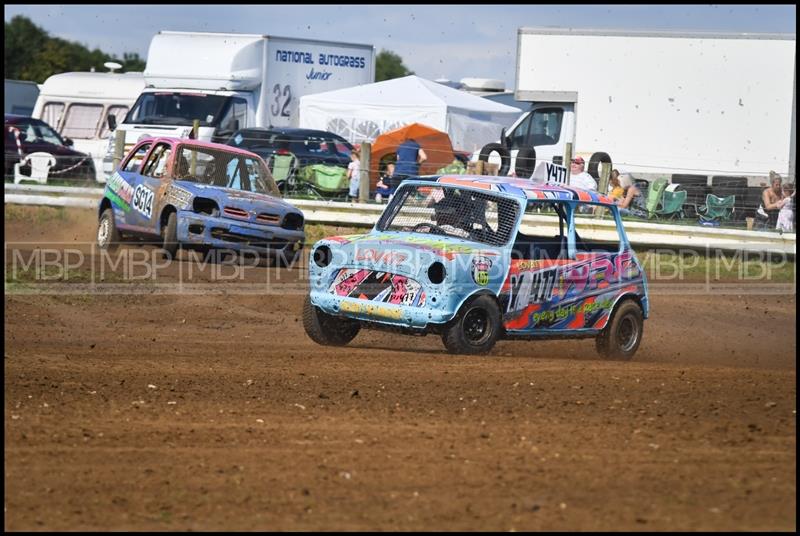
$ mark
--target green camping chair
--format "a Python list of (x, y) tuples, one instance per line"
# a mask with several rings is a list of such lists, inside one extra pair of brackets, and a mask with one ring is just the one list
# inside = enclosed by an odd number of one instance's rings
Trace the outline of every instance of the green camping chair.
[(660, 207), (656, 211), (656, 216), (661, 217), (672, 218), (676, 216), (683, 218), (684, 216), (683, 205), (687, 198), (688, 192), (685, 190), (675, 191), (672, 187), (678, 185), (671, 185), (664, 191)]
[(349, 186), (349, 182), (347, 176), (347, 169), (343, 167), (321, 164), (313, 164), (302, 168), (299, 175), (302, 180), (311, 184), (319, 191), (325, 193), (339, 194), (348, 190)]
[(707, 194), (706, 199), (706, 203), (698, 208), (700, 220), (705, 222), (714, 221), (724, 221), (729, 219), (734, 211), (735, 195), (731, 195), (723, 198), (718, 197), (712, 194)]
[(281, 154), (273, 153), (268, 159), (267, 164), (274, 179), (278, 183), (286, 182), (290, 185), (294, 185), (297, 163), (297, 158), (292, 154)]
[(668, 180), (664, 178), (659, 178), (652, 182), (647, 192), (647, 197), (645, 207), (649, 218), (655, 217), (657, 213), (657, 209), (662, 200), (663, 195), (668, 185)]
[(456, 158), (452, 163), (437, 170), (436, 173), (437, 175), (452, 174), (466, 174), (466, 167), (461, 161)]

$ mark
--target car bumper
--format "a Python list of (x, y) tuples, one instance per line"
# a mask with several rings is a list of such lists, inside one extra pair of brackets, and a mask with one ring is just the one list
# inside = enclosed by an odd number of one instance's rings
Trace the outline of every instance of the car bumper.
[(183, 245), (225, 249), (237, 251), (252, 251), (256, 253), (276, 256), (281, 253), (290, 254), (295, 248), (295, 243), (302, 247), (306, 235), (303, 230), (289, 230), (275, 226), (268, 226), (203, 215), (187, 211), (179, 211), (177, 226), (177, 239)]
[(443, 324), (451, 320), (454, 312), (427, 306), (420, 307), (401, 305), (349, 297), (342, 297), (326, 291), (312, 291), (310, 295), (311, 303), (329, 315), (341, 316), (367, 322), (371, 322), (407, 328), (423, 329), (432, 324)]

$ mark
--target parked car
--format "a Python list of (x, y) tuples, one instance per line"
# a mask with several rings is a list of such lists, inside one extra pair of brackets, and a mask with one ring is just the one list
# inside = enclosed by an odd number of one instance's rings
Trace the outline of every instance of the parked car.
[[(5, 114), (5, 141), (4, 172), (6, 177), (14, 177), (14, 165), (20, 162), (20, 148), (24, 156), (37, 152), (44, 152), (53, 155), (56, 163), (49, 170), (49, 178), (70, 179), (95, 181), (95, 168), (91, 156), (73, 149), (73, 141), (69, 138), (64, 138), (49, 125), (43, 121), (29, 117), (9, 114)], [(30, 175), (29, 166), (23, 165), (21, 171), (24, 175)], [(14, 129), (18, 131), (19, 147)]]
[[(310, 186), (311, 194), (320, 195), (336, 195), (347, 191), (346, 169), (351, 160), (352, 145), (340, 136), (327, 131), (293, 128), (251, 128), (239, 130), (232, 135), (227, 144), (254, 152), (264, 158), (273, 174), (281, 192), (297, 189), (298, 182)], [(315, 169), (316, 173), (311, 173), (308, 167), (320, 164), (327, 167)]]
[[(309, 264), (310, 293), (305, 302), (303, 317), (305, 331), (312, 340), (322, 345), (346, 345), (363, 328), (386, 328), (411, 334), (438, 333), (450, 353), (480, 354), (489, 352), (499, 338), (595, 338), (598, 351), (608, 357), (630, 359), (640, 346), (649, 306), (645, 274), (627, 240), (617, 207), (609, 197), (593, 191), (510, 178), (451, 175), (425, 180), (404, 180), (371, 232), (362, 235), (334, 236), (315, 243)], [(600, 216), (614, 222), (613, 239), (599, 240), (590, 235)], [(539, 215), (534, 235), (523, 234), (525, 213)], [(552, 237), (547, 224), (539, 223), (542, 212), (551, 214)]]
[(301, 211), (282, 199), (262, 159), (256, 154), (221, 144), (174, 138), (147, 138), (136, 144), (109, 179), (99, 206), (97, 240), (99, 247), (105, 249), (113, 247), (126, 238), (154, 239), (168, 255), (174, 256), (179, 247), (204, 250), (219, 248), (240, 252), (251, 252), (263, 257), (276, 259), (282, 266), (292, 265), (299, 257), (305, 240), (304, 219)]

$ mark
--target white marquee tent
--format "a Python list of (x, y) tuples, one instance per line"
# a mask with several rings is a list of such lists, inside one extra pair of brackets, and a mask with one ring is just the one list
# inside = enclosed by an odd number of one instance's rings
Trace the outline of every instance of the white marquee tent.
[(414, 122), (422, 123), (448, 133), (455, 149), (469, 151), (479, 150), (487, 143), (498, 141), (502, 128), (510, 126), (521, 114), (520, 109), (498, 103), (412, 75), (390, 80), (301, 97), (299, 108), (299, 127), (335, 132), (353, 143), (372, 141), (380, 134)]

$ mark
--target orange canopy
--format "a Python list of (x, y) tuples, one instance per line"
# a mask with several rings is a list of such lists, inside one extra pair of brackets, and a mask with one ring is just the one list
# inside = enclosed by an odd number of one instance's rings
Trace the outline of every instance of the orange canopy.
[(383, 158), (394, 154), (401, 143), (412, 138), (418, 142), (426, 154), (427, 160), (420, 165), (419, 175), (432, 174), (439, 169), (452, 163), (455, 158), (451, 141), (448, 134), (420, 123), (413, 123), (403, 127), (383, 133), (377, 137), (372, 147), (371, 159), (370, 181), (373, 189), (377, 181), (379, 165)]

